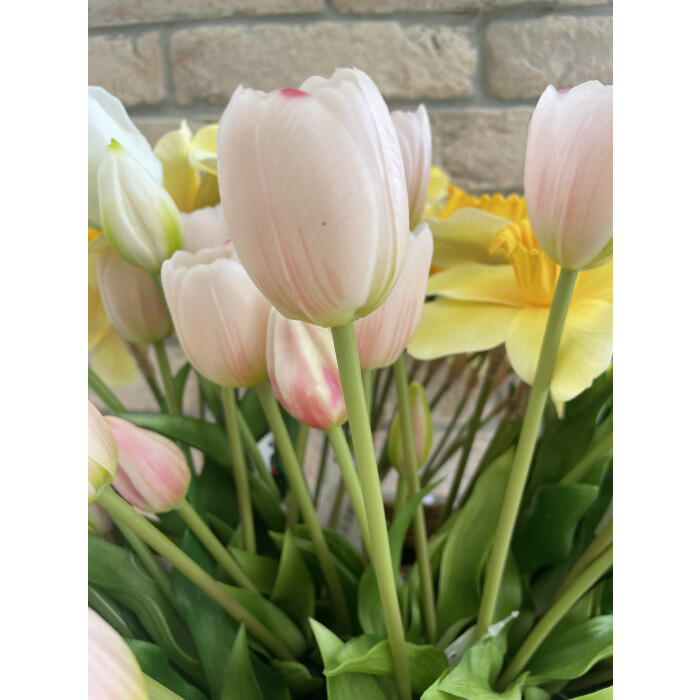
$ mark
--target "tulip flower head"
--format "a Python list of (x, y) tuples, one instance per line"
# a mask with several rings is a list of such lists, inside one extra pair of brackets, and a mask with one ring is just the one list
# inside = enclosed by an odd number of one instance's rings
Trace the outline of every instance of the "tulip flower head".
[[(206, 207), (196, 210), (191, 213), (181, 215), (184, 234), (183, 250), (194, 253), (206, 248), (212, 248), (224, 246), (231, 238), (228, 231), (221, 206), (220, 205), (213, 207)], [(233, 259), (237, 259), (234, 250), (232, 254)]]
[(98, 176), (98, 186), (100, 201), (102, 229), (110, 244), (125, 260), (152, 273), (160, 272), (162, 263), (181, 247), (183, 242), (182, 226), (178, 209), (170, 195), (117, 141), (113, 140), (99, 169)]
[(102, 88), (94, 86), (88, 86), (88, 220), (90, 225), (100, 227), (101, 218), (97, 179), (99, 168), (106, 155), (106, 149), (113, 138), (122, 144), (132, 157), (138, 161), (154, 180), (161, 182), (163, 177), (161, 164), (153, 152), (147, 140), (131, 121), (121, 101)]
[(218, 173), (222, 205), (235, 250), (251, 278), (275, 308), (287, 317), (322, 326), (338, 326), (366, 315), (379, 306), (392, 289), (404, 264), (408, 237), (408, 202), (399, 139), (385, 103), (371, 79), (360, 70), (338, 69), (329, 80), (312, 76), (297, 90), (284, 89), (268, 94), (238, 87), (221, 119), (218, 140)]
[(416, 329), (421, 316), (433, 250), (433, 241), (431, 232), (427, 224), (423, 222), (410, 237), (405, 265), (395, 287), (381, 306), (367, 316), (356, 321), (354, 325), (361, 368), (365, 370), (374, 369), (387, 366), (396, 361)]
[(525, 167), (524, 190), (530, 222), (540, 247), (556, 262), (566, 268), (579, 269), (600, 265), (612, 259), (613, 187), (613, 87), (603, 85), (597, 81), (589, 81), (566, 91), (558, 92), (550, 85), (541, 96), (533, 114), (529, 130)]
[(270, 382), (279, 401), (290, 414), (310, 427), (328, 430), (345, 422), (347, 415), (334, 348), (332, 334), (329, 329), (288, 319), (274, 309), (270, 312), (267, 343), (267, 359)]
[(88, 400), (88, 480), (89, 484), (88, 493), (88, 504), (96, 500), (102, 490), (111, 484), (117, 467), (117, 443), (108, 425), (96, 407)]
[(108, 512), (101, 506), (97, 502), (89, 503), (88, 510), (88, 533), (97, 536), (104, 536), (110, 533), (114, 526), (114, 522)]
[(149, 700), (143, 675), (138, 663), (132, 652), (117, 632), (94, 611), (88, 607), (88, 700)]
[(236, 261), (233, 249), (230, 243), (223, 247), (201, 250), (194, 254), (183, 251), (178, 252), (163, 266), (162, 277), (163, 287), (179, 340), (188, 359), (196, 370), (212, 381), (227, 387), (253, 386), (267, 379), (266, 354), (267, 320), (271, 306), (253, 283), (241, 264)]
[(410, 215), (410, 225), (411, 231), (417, 227), (423, 216), (431, 173), (431, 162), (432, 154), (431, 131), (428, 115), (424, 106), (420, 105), (415, 112), (396, 111), (392, 112), (391, 116), (397, 131), (405, 171), (408, 194)]
[(113, 250), (108, 245), (99, 253), (98, 270), (98, 280), (100, 296), (106, 313), (113, 327), (121, 337), (133, 343), (147, 344), (161, 340), (172, 334), (173, 328), (168, 310), (151, 276), (146, 271), (127, 262)]
[[(433, 434), (433, 425), (432, 418), (424, 387), (419, 383), (414, 381), (410, 385), (408, 391), (414, 441), (418, 468), (422, 467), (428, 458), (432, 444)], [(397, 409), (390, 429), (388, 447), (388, 455), (391, 462), (398, 469), (401, 474), (405, 474), (405, 459), (402, 434), (399, 414)]]
[(116, 440), (119, 452), (118, 465), (114, 479), (114, 486), (129, 503), (143, 511), (153, 513), (167, 512), (176, 508), (186, 496), (190, 481), (190, 471), (186, 460), (182, 452), (175, 443), (157, 433), (140, 428), (125, 420), (109, 415), (106, 420)]

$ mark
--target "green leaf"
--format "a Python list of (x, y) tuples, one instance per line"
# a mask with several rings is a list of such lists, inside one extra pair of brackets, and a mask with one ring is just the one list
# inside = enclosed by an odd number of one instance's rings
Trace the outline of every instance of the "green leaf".
[(598, 494), (598, 487), (586, 484), (554, 484), (539, 487), (530, 506), (522, 517), (522, 522), (513, 539), (513, 548), (518, 564), (523, 571), (531, 573), (543, 566), (564, 563), (571, 552), (578, 523), (583, 515), (595, 500)]
[(206, 459), (201, 472), (197, 479), (198, 490), (206, 512), (214, 515), (226, 523), (234, 530), (239, 523), (237, 498), (231, 471), (226, 472), (210, 459)]
[(459, 513), (450, 531), (443, 549), (438, 586), (437, 604), (436, 608), (439, 634), (443, 632), (458, 620), (474, 619), (478, 611), (481, 593), (482, 575), (491, 546), (514, 454), (512, 447), (491, 464), (478, 479), (470, 498)]
[(170, 666), (166, 655), (162, 649), (154, 644), (140, 640), (127, 639), (126, 642), (136, 658), (142, 671), (181, 697), (185, 700), (207, 700), (207, 696), (198, 689), (187, 682)]
[(217, 416), (221, 413), (222, 406), (219, 388), (216, 384), (205, 377), (198, 372), (196, 374), (199, 386), (204, 396), (205, 401), (214, 415)]
[(538, 685), (557, 680), (570, 680), (584, 675), (600, 660), (610, 657), (613, 652), (613, 615), (604, 615), (590, 619), (571, 628), (561, 634), (548, 637), (535, 653), (527, 667), (531, 674), (527, 681), (528, 685)]
[(117, 603), (107, 594), (93, 585), (88, 585), (88, 601), (89, 607), (95, 611), (112, 627), (124, 638), (131, 638), (135, 636), (121, 612)]
[(244, 572), (254, 584), (263, 594), (268, 595), (272, 592), (278, 569), (278, 563), (275, 559), (263, 555), (250, 553), (244, 550), (229, 545), (228, 550)]
[(189, 675), (198, 680), (202, 678), (202, 665), (197, 658), (194, 642), (183, 620), (155, 582), (131, 553), (100, 538), (88, 535), (88, 582), (105, 591), (112, 597), (134, 612), (153, 640), (167, 653), (169, 658)]
[(178, 403), (178, 406), (182, 407), (184, 393), (191, 366), (189, 362), (186, 362), (175, 375), (173, 379), (175, 389)]
[(269, 426), (257, 393), (255, 390), (248, 389), (239, 403), (239, 408), (257, 443), (269, 432)]
[(613, 685), (608, 687), (583, 696), (578, 696), (575, 700), (613, 700)]
[(520, 609), (523, 599), (521, 576), (513, 554), (509, 552), (504, 570), (500, 588), (494, 613), (494, 619), (499, 620), (504, 619), (514, 611)]
[(294, 697), (300, 697), (318, 690), (326, 685), (324, 679), (312, 675), (308, 668), (304, 665), (298, 662), (292, 661), (285, 661), (273, 659), (270, 663), (271, 667), (281, 675), (284, 679), (285, 683)]
[[(361, 554), (340, 534), (333, 530), (326, 528), (322, 528), (325, 539), (332, 554), (340, 561), (358, 578), (362, 575), (364, 568)], [(310, 541), (310, 536), (307, 524), (300, 523), (295, 529), (295, 533), (297, 537), (302, 537)]]
[(277, 532), (283, 532), (286, 524), (286, 519), (285, 514), (280, 504), (280, 498), (278, 493), (272, 493), (267, 483), (255, 472), (248, 471), (248, 476), (252, 505), (255, 513), (261, 518), (267, 529)]
[(287, 613), (300, 627), (305, 632), (310, 631), (308, 619), (314, 616), (315, 606), (315, 590), (312, 578), (306, 566), (302, 555), (291, 532), (287, 530), (284, 535), (279, 566), (270, 597), (270, 600)]
[(221, 700), (263, 700), (263, 695), (255, 676), (247, 643), (247, 638), (245, 626), (240, 624), (227, 666), (222, 693)]

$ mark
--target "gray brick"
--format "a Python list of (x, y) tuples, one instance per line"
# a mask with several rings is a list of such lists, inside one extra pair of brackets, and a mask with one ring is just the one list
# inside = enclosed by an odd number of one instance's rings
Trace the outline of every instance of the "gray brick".
[(98, 36), (89, 38), (88, 49), (89, 53), (88, 70), (88, 84), (101, 86), (119, 98), (127, 107), (142, 104), (153, 104), (161, 102), (165, 95), (163, 81), (163, 72), (161, 52), (157, 32), (150, 32), (135, 39), (119, 36)]
[(522, 191), (524, 162), (528, 127), (533, 108), (513, 108), (504, 110), (482, 110), (436, 111), (431, 114), (434, 148), (433, 161), (445, 169), (459, 185), (472, 192), (493, 191)]
[[(522, 4), (526, 0), (333, 0), (333, 4), (338, 11), (345, 13), (386, 14), (399, 11), (420, 13), (446, 12), (457, 13), (467, 11), (487, 10)], [(577, 6), (598, 5), (610, 3), (610, 0), (552, 0), (551, 4), (555, 6)]]
[(230, 26), (200, 27), (176, 32), (171, 39), (171, 52), (176, 99), (179, 104), (188, 105), (200, 100), (216, 104), (225, 103), (239, 84), (267, 91), (286, 86), (295, 87), (312, 75), (330, 76), (337, 66), (355, 66), (367, 72), (374, 80), (386, 98), (450, 98), (471, 96), (476, 64), (476, 52), (469, 29), (440, 26), (417, 26), (403, 27), (391, 22), (374, 23), (364, 22), (324, 23), (303, 26), (269, 25), (252, 27)]
[(549, 84), (555, 85), (558, 89), (572, 87), (587, 80), (596, 79), (608, 85), (613, 82), (612, 17), (584, 17), (550, 16), (540, 19), (517, 22), (492, 22), (487, 29), (485, 42), (488, 64), (488, 83), (495, 96), (506, 99), (538, 97)]
[(317, 13), (324, 10), (324, 0), (201, 0), (197, 3), (190, 0), (90, 0), (88, 8), (88, 19), (90, 27), (125, 25), (185, 19), (201, 19), (218, 18), (240, 15), (266, 15), (300, 13)]

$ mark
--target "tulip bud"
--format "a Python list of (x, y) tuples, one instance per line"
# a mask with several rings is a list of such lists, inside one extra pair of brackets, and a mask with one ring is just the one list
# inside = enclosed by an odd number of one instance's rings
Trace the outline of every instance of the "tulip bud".
[(100, 206), (98, 190), (98, 170), (105, 157), (107, 147), (114, 138), (134, 157), (156, 181), (162, 182), (162, 167), (147, 141), (130, 119), (121, 101), (100, 87), (88, 86), (88, 220), (90, 225), (100, 228), (101, 222)]
[(218, 172), (222, 205), (235, 250), (248, 273), (267, 299), (285, 316), (322, 326), (338, 326), (363, 316), (378, 307), (392, 289), (404, 264), (408, 237), (408, 201), (399, 141), (386, 104), (371, 79), (360, 70), (338, 69), (330, 79), (311, 77), (298, 90), (284, 89), (268, 94), (238, 87), (221, 118), (218, 141)]
[(273, 309), (269, 317), (267, 344), (267, 363), (270, 382), (279, 401), (290, 414), (310, 427), (328, 430), (345, 422), (347, 415), (339, 374), (331, 331), (326, 328), (287, 319)]
[(88, 607), (88, 700), (149, 700), (143, 675), (138, 663), (132, 652), (117, 632), (94, 611)]
[(608, 262), (612, 257), (613, 191), (613, 87), (603, 85), (597, 81), (589, 81), (566, 91), (558, 92), (550, 85), (542, 95), (534, 111), (529, 129), (525, 166), (524, 189), (529, 218), (537, 241), (546, 254), (565, 268), (580, 269)]
[(364, 318), (357, 320), (354, 325), (361, 368), (365, 370), (388, 366), (397, 360), (417, 327), (422, 311), (428, 279), (433, 249), (433, 240), (429, 226), (425, 223), (420, 225), (410, 237), (405, 265), (395, 287), (380, 307)]
[(105, 509), (97, 503), (95, 502), (88, 505), (88, 533), (97, 536), (104, 536), (110, 533), (114, 526), (114, 522), (111, 517)]
[(251, 281), (243, 267), (236, 260), (230, 243), (223, 247), (201, 250), (194, 254), (182, 251), (177, 253), (163, 266), (162, 279), (165, 294), (179, 340), (188, 359), (197, 371), (212, 381), (227, 387), (252, 386), (267, 379), (266, 355), (267, 320), (271, 306)]
[(182, 452), (175, 443), (157, 433), (140, 428), (125, 420), (109, 415), (106, 420), (115, 437), (119, 452), (118, 465), (114, 480), (114, 486), (129, 503), (143, 511), (153, 513), (167, 512), (176, 508), (186, 496), (190, 481), (190, 471), (186, 460)]
[[(431, 450), (433, 435), (433, 427), (432, 418), (424, 387), (419, 383), (414, 381), (410, 385), (408, 391), (415, 449), (417, 458), (417, 465), (420, 469), (427, 460)], [(388, 453), (390, 461), (401, 473), (405, 475), (405, 460), (399, 412), (397, 411), (391, 425), (389, 436)]]
[(88, 400), (88, 471), (89, 491), (88, 500), (89, 504), (96, 500), (102, 490), (112, 483), (117, 466), (117, 460), (118, 454), (116, 441), (108, 425), (96, 407)]
[(180, 214), (170, 195), (119, 143), (113, 140), (99, 169), (98, 182), (103, 231), (112, 247), (127, 261), (152, 273), (158, 273), (164, 261), (182, 247), (183, 237)]
[(105, 311), (113, 327), (122, 338), (133, 343), (147, 344), (161, 340), (172, 333), (173, 327), (168, 310), (152, 278), (148, 272), (127, 262), (108, 246), (99, 253), (98, 270), (98, 279), (100, 295)]
[(411, 230), (415, 229), (421, 221), (425, 207), (429, 181), (430, 181), (432, 152), (431, 131), (428, 115), (424, 106), (420, 105), (415, 112), (393, 111), (391, 115), (399, 139), (406, 179), (410, 216), (410, 226)]
[[(206, 248), (212, 248), (224, 246), (231, 238), (228, 231), (221, 206), (220, 205), (213, 207), (207, 207), (196, 210), (191, 213), (181, 215), (184, 235), (183, 250), (194, 253)], [(233, 259), (237, 259), (234, 251)]]

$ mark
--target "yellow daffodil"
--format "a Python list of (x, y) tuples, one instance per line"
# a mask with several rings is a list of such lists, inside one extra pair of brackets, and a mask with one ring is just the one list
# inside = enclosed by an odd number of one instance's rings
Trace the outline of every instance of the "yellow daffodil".
[(106, 245), (106, 241), (99, 231), (88, 228), (88, 266), (88, 348), (91, 353), (90, 364), (99, 377), (112, 386), (126, 385), (138, 378), (138, 369), (135, 361), (123, 341), (112, 327), (102, 304), (97, 282), (97, 257), (102, 246)]
[(423, 218), (437, 218), (444, 206), (448, 194), (449, 176), (443, 170), (438, 167), (433, 166), (431, 169), (426, 198), (426, 206), (423, 214)]
[[(532, 383), (556, 282), (561, 268), (543, 253), (534, 236), (527, 215), (524, 199), (515, 195), (505, 198), (499, 195), (476, 198), (450, 185), (448, 200), (437, 219), (429, 221), (435, 240), (433, 264), (435, 272), (429, 280), (427, 294), (438, 298), (425, 304), (419, 325), (408, 346), (409, 353), (420, 359), (430, 359), (458, 353), (486, 350), (504, 343), (513, 369), (525, 382)], [(554, 401), (568, 401), (586, 388), (609, 365), (612, 353), (612, 263), (579, 274), (566, 321), (554, 370), (551, 391)]]

